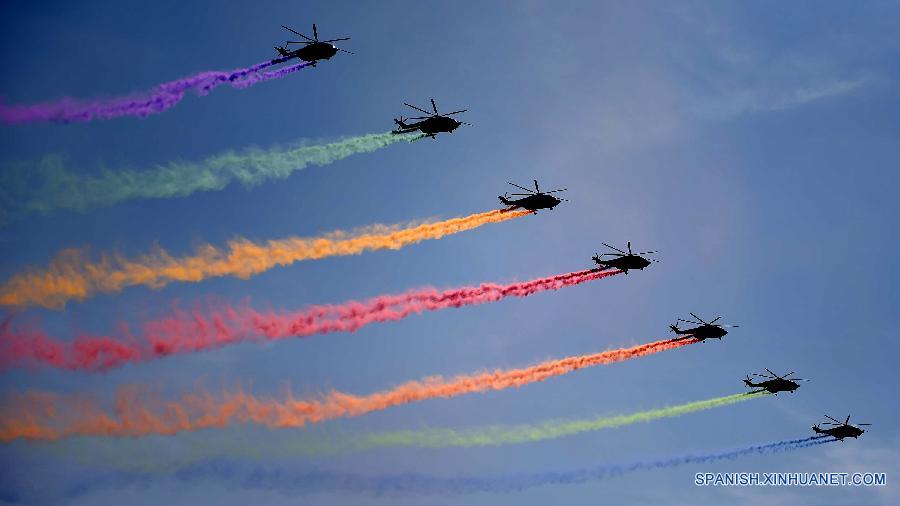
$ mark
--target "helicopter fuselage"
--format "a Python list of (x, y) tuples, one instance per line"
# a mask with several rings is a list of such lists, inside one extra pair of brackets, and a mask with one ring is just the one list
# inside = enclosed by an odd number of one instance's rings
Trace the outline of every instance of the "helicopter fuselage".
[(323, 42), (314, 42), (308, 44), (301, 48), (291, 51), (287, 51), (277, 48), (284, 58), (298, 58), (301, 60), (312, 63), (323, 59), (327, 60), (334, 56), (338, 51), (337, 47), (329, 43)]
[(817, 434), (826, 434), (840, 440), (842, 440), (847, 437), (857, 438), (866, 431), (858, 427), (846, 424), (845, 424), (834, 427), (825, 429), (821, 429), (818, 425), (814, 425), (812, 428)]
[(500, 201), (507, 206), (511, 206), (510, 209), (520, 208), (535, 212), (541, 209), (553, 209), (561, 203), (561, 199), (551, 195), (541, 193), (533, 195), (530, 195), (520, 199), (514, 200), (510, 200), (503, 196), (499, 197)]
[(779, 392), (786, 391), (793, 392), (800, 387), (796, 382), (782, 378), (774, 378), (772, 379), (756, 383), (749, 380), (743, 380), (748, 387), (757, 388), (761, 388), (771, 393), (776, 394)]
[(629, 254), (616, 257), (609, 260), (604, 260), (599, 256), (594, 256), (593, 259), (597, 265), (601, 266), (601, 269), (610, 269), (612, 268), (620, 270), (627, 274), (628, 270), (642, 270), (650, 265), (652, 263), (647, 259), (638, 255)]
[(695, 339), (702, 341), (709, 339), (721, 339), (729, 333), (723, 328), (717, 325), (703, 325), (688, 329), (679, 329), (676, 325), (671, 326), (672, 331), (679, 335), (689, 335)]
[(437, 133), (451, 133), (459, 127), (462, 123), (453, 118), (442, 116), (433, 116), (414, 123), (406, 123), (401, 119), (395, 119), (395, 122), (400, 128), (393, 133), (405, 133), (417, 130), (421, 131), (424, 135), (431, 136), (433, 139)]

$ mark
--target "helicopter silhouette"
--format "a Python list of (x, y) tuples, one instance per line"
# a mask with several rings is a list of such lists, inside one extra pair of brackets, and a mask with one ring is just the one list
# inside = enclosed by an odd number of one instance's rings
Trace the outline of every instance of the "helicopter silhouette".
[[(471, 124), (459, 121), (449, 116), (468, 111), (465, 109), (443, 114), (439, 114), (433, 97), (431, 101), (433, 113), (404, 102), (404, 105), (428, 115), (421, 117), (406, 118), (402, 117), (393, 120), (399, 128), (392, 133), (401, 134), (416, 131), (421, 131), (423, 135), (436, 139), (436, 133), (451, 133), (461, 125), (466, 125), (471, 126)], [(407, 123), (408, 120), (423, 120), (411, 124)]]
[(509, 194), (498, 197), (501, 202), (509, 207), (504, 211), (510, 211), (519, 208), (525, 209), (536, 214), (539, 209), (553, 209), (562, 202), (568, 200), (559, 198), (549, 194), (565, 191), (567, 189), (560, 189), (549, 191), (540, 191), (538, 181), (534, 180), (534, 190), (509, 182), (509, 184), (529, 193), (523, 194), (510, 194), (513, 196), (523, 196), (524, 198), (513, 200), (508, 199)]
[[(629, 270), (642, 270), (647, 267), (653, 262), (657, 262), (657, 260), (650, 260), (640, 255), (656, 254), (655, 251), (636, 253), (632, 253), (630, 240), (627, 244), (627, 254), (626, 252), (605, 243), (600, 243), (609, 248), (616, 251), (618, 253), (612, 253), (596, 254), (591, 258), (599, 267), (595, 268), (596, 272), (611, 269), (617, 269), (622, 271), (627, 275)], [(602, 258), (606, 256), (614, 257), (608, 260)]]
[(752, 394), (766, 391), (777, 395), (778, 392), (787, 391), (792, 393), (800, 386), (797, 381), (809, 381), (799, 378), (791, 378), (793, 371), (785, 375), (780, 376), (766, 368), (768, 375), (763, 375), (754, 373), (753, 376), (764, 378), (764, 381), (754, 383), (749, 374), (743, 381), (749, 388), (761, 388), (759, 390), (748, 392), (748, 394)]
[[(812, 428), (816, 434), (826, 434), (835, 438), (841, 441), (847, 437), (857, 438), (861, 435), (866, 432), (865, 430), (853, 425), (849, 424), (850, 415), (849, 414), (843, 423), (827, 415), (824, 416), (833, 422), (822, 422), (822, 424), (834, 426), (833, 427), (824, 429), (820, 428), (819, 424), (812, 425)], [(858, 423), (859, 426), (867, 426), (872, 425), (867, 423)]]
[(717, 339), (721, 340), (729, 332), (724, 327), (740, 327), (737, 325), (731, 325), (715, 324), (722, 316), (718, 316), (710, 322), (705, 321), (693, 313), (689, 313), (695, 320), (690, 320), (678, 319), (678, 321), (698, 326), (692, 328), (680, 329), (677, 322), (669, 326), (671, 331), (682, 337), (676, 339), (695, 339), (700, 341), (704, 341), (708, 339)]
[[(302, 41), (286, 41), (284, 46), (273, 48), (280, 54), (280, 58), (272, 62), (287, 60), (285, 59), (296, 58), (308, 62), (315, 67), (317, 60), (328, 60), (339, 51), (351, 54), (355, 53), (334, 46), (331, 42), (349, 40), (349, 37), (333, 39), (322, 41), (318, 39), (316, 23), (312, 25), (314, 37), (310, 38), (286, 26), (282, 25), (283, 28), (306, 39)], [(289, 44), (303, 44), (304, 46), (298, 49), (293, 50), (289, 49)]]

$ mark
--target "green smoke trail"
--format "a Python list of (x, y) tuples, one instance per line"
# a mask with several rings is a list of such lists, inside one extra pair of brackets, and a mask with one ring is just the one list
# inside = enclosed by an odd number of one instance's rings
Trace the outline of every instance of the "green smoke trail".
[(767, 395), (766, 392), (751, 394), (737, 394), (629, 414), (570, 421), (550, 421), (535, 425), (501, 426), (493, 426), (459, 431), (451, 429), (430, 429), (415, 431), (401, 431), (371, 434), (350, 442), (352, 450), (363, 450), (372, 448), (392, 446), (409, 446), (433, 448), (458, 447), (495, 446), (533, 442), (564, 437), (585, 432), (614, 428), (642, 422), (648, 422), (663, 418), (669, 418), (733, 404)]
[(136, 440), (130, 444), (125, 440), (112, 441), (102, 438), (77, 438), (70, 441), (43, 445), (47, 449), (55, 448), (57, 452), (72, 455), (78, 455), (95, 463), (100, 462), (114, 468), (140, 469), (148, 472), (169, 470), (173, 465), (186, 465), (216, 456), (260, 460), (325, 457), (386, 447), (409, 447), (432, 448), (494, 446), (535, 442), (678, 416), (730, 405), (770, 395), (766, 391), (750, 394), (742, 393), (622, 415), (524, 425), (498, 425), (461, 430), (443, 428), (362, 434), (328, 431), (300, 431), (283, 438), (277, 436), (286, 431), (268, 431), (260, 437), (241, 433), (204, 432), (184, 435), (178, 446), (172, 448), (164, 458), (159, 455), (159, 443)]
[(324, 166), (355, 154), (371, 152), (399, 142), (410, 142), (420, 139), (415, 135), (396, 135), (389, 132), (347, 138), (326, 144), (311, 144), (307, 141), (287, 146), (277, 146), (266, 149), (252, 148), (239, 152), (227, 152), (194, 162), (175, 161), (142, 170), (128, 169), (103, 169), (92, 175), (78, 173), (68, 169), (62, 157), (49, 155), (36, 162), (23, 162), (5, 165), (0, 193), (0, 223), (32, 213), (46, 214), (59, 209), (81, 211), (110, 206), (126, 200), (185, 197), (195, 192), (220, 190), (236, 180), (246, 186), (258, 185), (267, 180), (283, 179), (308, 166)]

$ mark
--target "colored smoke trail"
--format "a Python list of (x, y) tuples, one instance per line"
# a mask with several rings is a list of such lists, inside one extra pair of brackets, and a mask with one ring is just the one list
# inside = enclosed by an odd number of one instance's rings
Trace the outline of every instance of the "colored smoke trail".
[(146, 170), (119, 169), (113, 170), (104, 169), (95, 175), (66, 168), (63, 159), (57, 156), (48, 156), (36, 162), (9, 164), (2, 170), (3, 186), (8, 190), (0, 194), (0, 207), (7, 220), (30, 213), (49, 213), (58, 209), (81, 211), (110, 206), (127, 200), (184, 197), (200, 191), (221, 190), (234, 181), (250, 186), (258, 185), (268, 180), (285, 179), (293, 173), (311, 165), (324, 166), (356, 154), (375, 151), (399, 142), (412, 142), (420, 137), (409, 135), (395, 135), (388, 132), (347, 138), (331, 143), (316, 145), (305, 142), (283, 147), (278, 146), (264, 150), (254, 148), (240, 152), (229, 152), (194, 162), (171, 162)]
[[(389, 432), (372, 434), (355, 439), (351, 437), (338, 443), (335, 453), (340, 452), (342, 444), (348, 450), (356, 451), (382, 447), (406, 446), (434, 448), (492, 446), (535, 442), (564, 437), (586, 432), (620, 427), (633, 424), (680, 416), (709, 409), (731, 405), (769, 395), (766, 391), (752, 394), (742, 393), (629, 414), (569, 421), (551, 421), (536, 425), (498, 426), (465, 430), (435, 429)], [(303, 449), (294, 447), (301, 453)], [(328, 448), (321, 448), (328, 453)]]
[(281, 78), (311, 64), (303, 62), (272, 71), (260, 73), (263, 69), (288, 60), (279, 59), (261, 63), (229, 72), (209, 71), (159, 85), (147, 94), (86, 101), (67, 98), (55, 101), (29, 105), (7, 105), (0, 103), (0, 121), (9, 124), (16, 124), (38, 122), (82, 122), (100, 119), (105, 120), (125, 116), (145, 117), (163, 112), (179, 103), (188, 91), (193, 91), (199, 95), (205, 95), (220, 85), (227, 84), (235, 88), (244, 89), (261, 82)]
[(49, 308), (61, 308), (71, 299), (82, 300), (97, 294), (118, 292), (128, 287), (141, 285), (158, 289), (172, 282), (199, 282), (212, 277), (232, 276), (245, 279), (278, 266), (286, 266), (299, 261), (360, 254), (367, 251), (397, 249), (426, 240), (439, 239), (445, 236), (474, 229), (487, 224), (503, 222), (529, 214), (529, 212), (495, 210), (437, 222), (426, 223), (404, 227), (400, 225), (375, 225), (351, 232), (337, 231), (313, 238), (292, 237), (258, 244), (242, 238), (229, 241), (224, 249), (209, 244), (201, 245), (192, 256), (175, 257), (161, 248), (132, 260), (116, 255), (103, 255), (99, 261), (92, 261), (79, 249), (62, 250), (45, 270), (31, 269), (12, 277), (0, 287), (0, 306), (41, 306)]
[(224, 433), (217, 436), (183, 440), (184, 454), (171, 458), (161, 458), (155, 446), (142, 444), (143, 440), (123, 448), (122, 443), (93, 445), (88, 450), (84, 446), (70, 445), (56, 446), (59, 455), (67, 454), (86, 457), (79, 463), (100, 463), (124, 469), (151, 471), (165, 471), (174, 467), (215, 458), (264, 460), (323, 457), (388, 447), (438, 448), (496, 446), (544, 441), (578, 434), (685, 415), (771, 395), (766, 392), (743, 393), (617, 416), (565, 421), (553, 420), (538, 424), (505, 426), (499, 425), (459, 430), (444, 428), (384, 432), (365, 434), (343, 433), (312, 433), (301, 431), (279, 432), (274, 438), (236, 438), (232, 433)]
[(546, 291), (553, 291), (612, 276), (621, 272), (612, 270), (600, 272), (585, 270), (503, 285), (487, 283), (476, 286), (441, 290), (426, 288), (395, 295), (383, 295), (364, 301), (350, 301), (337, 305), (313, 306), (299, 311), (286, 313), (260, 312), (247, 308), (224, 306), (213, 307), (206, 312), (195, 310), (189, 314), (179, 311), (173, 316), (143, 323), (143, 339), (135, 339), (127, 329), (120, 337), (81, 335), (70, 341), (57, 340), (36, 329), (24, 325), (14, 329), (11, 315), (0, 322), (0, 371), (12, 367), (49, 367), (73, 370), (103, 371), (132, 362), (142, 362), (176, 354), (206, 351), (242, 341), (276, 340), (337, 332), (353, 332), (369, 324), (401, 320), (413, 314), (494, 302), (509, 297), (523, 297)]
[[(414, 473), (374, 476), (332, 471), (297, 471), (295, 466), (284, 468), (254, 466), (230, 460), (215, 459), (185, 466), (172, 473), (172, 479), (183, 485), (211, 481), (222, 481), (240, 489), (260, 489), (285, 493), (347, 492), (373, 495), (402, 494), (456, 495), (476, 493), (508, 493), (541, 486), (578, 484), (603, 480), (640, 471), (676, 467), (689, 464), (706, 464), (753, 455), (768, 455), (817, 446), (836, 441), (830, 437), (816, 436), (806, 438), (757, 444), (718, 452), (695, 454), (578, 469), (541, 472), (537, 473), (484, 476), (465, 475), (445, 477)], [(115, 472), (92, 478), (68, 490), (67, 497), (72, 498), (100, 488), (154, 483), (161, 480), (153, 475), (137, 472)]]
[(547, 361), (525, 368), (488, 371), (449, 378), (434, 376), (402, 384), (390, 389), (362, 396), (335, 391), (310, 399), (297, 399), (288, 391), (283, 400), (257, 397), (240, 389), (225, 392), (219, 397), (203, 392), (183, 395), (180, 400), (158, 401), (139, 387), (124, 387), (117, 392), (112, 413), (106, 411), (89, 399), (79, 396), (61, 396), (43, 392), (32, 392), (8, 396), (0, 406), (0, 441), (7, 442), (18, 439), (52, 440), (74, 435), (142, 436), (154, 434), (175, 434), (180, 432), (223, 427), (238, 423), (253, 423), (275, 428), (298, 427), (338, 418), (355, 417), (396, 406), (433, 399), (454, 397), (466, 394), (516, 388), (589, 367), (623, 361), (681, 347), (698, 341), (670, 339), (592, 354)]

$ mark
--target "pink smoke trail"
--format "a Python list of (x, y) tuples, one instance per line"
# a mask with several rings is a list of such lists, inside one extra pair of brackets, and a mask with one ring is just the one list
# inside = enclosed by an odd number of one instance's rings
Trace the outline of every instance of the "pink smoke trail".
[(364, 301), (349, 301), (342, 304), (313, 306), (294, 312), (262, 312), (250, 308), (221, 305), (188, 313), (176, 309), (172, 316), (142, 323), (142, 338), (132, 337), (126, 330), (121, 337), (81, 335), (70, 341), (57, 340), (34, 328), (15, 327), (10, 316), (0, 323), (0, 369), (41, 366), (72, 370), (103, 371), (132, 362), (143, 362), (171, 355), (210, 350), (243, 341), (273, 341), (287, 338), (339, 332), (353, 332), (372, 323), (395, 321), (423, 312), (495, 302), (508, 297), (525, 297), (539, 292), (553, 291), (612, 276), (622, 272), (615, 270), (601, 271), (585, 270), (503, 285), (486, 283), (476, 286), (443, 290), (424, 288), (400, 294), (384, 295)]
[(38, 122), (83, 122), (100, 119), (104, 120), (125, 116), (144, 117), (162, 112), (176, 105), (182, 100), (187, 92), (192, 90), (199, 95), (204, 96), (220, 85), (228, 84), (235, 88), (244, 89), (261, 82), (281, 78), (311, 64), (303, 62), (270, 72), (260, 73), (262, 69), (287, 61), (282, 58), (227, 72), (213, 71), (203, 72), (192, 76), (161, 84), (145, 95), (120, 97), (89, 101), (83, 101), (70, 98), (30, 105), (14, 105), (10, 106), (0, 103), (0, 121), (9, 124), (16, 124)]

